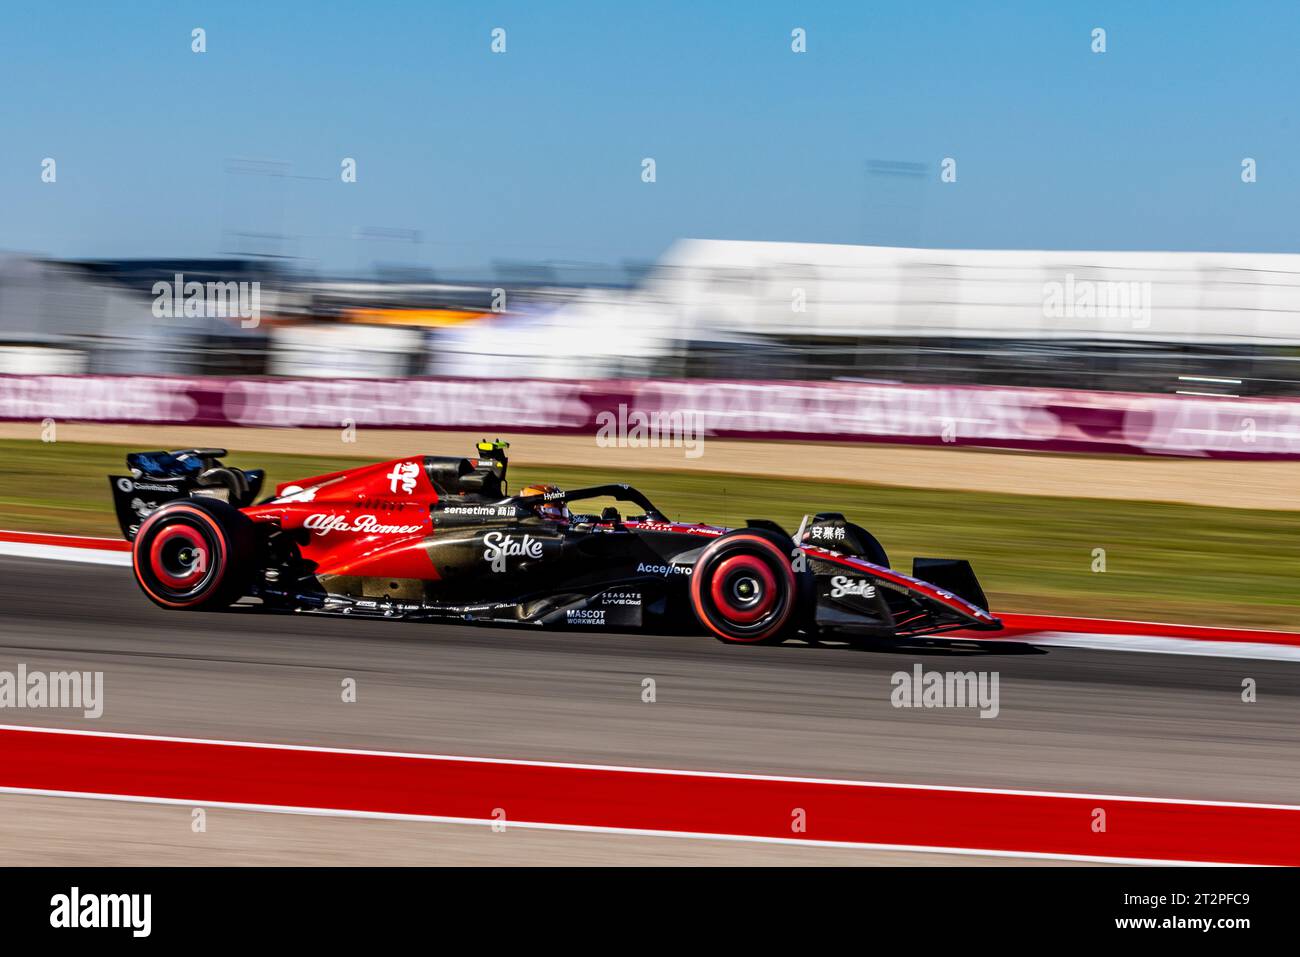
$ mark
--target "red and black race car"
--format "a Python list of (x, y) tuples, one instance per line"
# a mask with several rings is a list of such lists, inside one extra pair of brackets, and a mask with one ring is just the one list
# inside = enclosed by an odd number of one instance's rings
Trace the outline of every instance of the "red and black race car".
[[(738, 529), (671, 521), (642, 492), (621, 483), (567, 490), (542, 485), (507, 494), (507, 442), (482, 442), (475, 457), (412, 456), (280, 484), (275, 494), (258, 501), (265, 473), (222, 465), (220, 448), (128, 454), (129, 475), (111, 476), (119, 523), (133, 547), (134, 576), (149, 599), (168, 609), (213, 610), (253, 597), (269, 610), (384, 618), (520, 624), (615, 630), (705, 631), (727, 643), (776, 643), (791, 637), (911, 637), (961, 629), (1000, 630), (967, 561), (916, 558), (911, 576), (892, 570), (884, 550), (870, 533), (834, 512), (806, 516), (793, 537), (772, 521), (753, 519)], [(594, 515), (570, 510), (578, 502), (613, 502)]]

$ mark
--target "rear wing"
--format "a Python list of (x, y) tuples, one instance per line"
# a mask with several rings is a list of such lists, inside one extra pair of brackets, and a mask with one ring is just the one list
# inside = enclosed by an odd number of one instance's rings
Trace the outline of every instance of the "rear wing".
[(127, 474), (109, 476), (117, 519), (124, 538), (133, 540), (142, 522), (157, 508), (169, 501), (195, 496), (218, 498), (240, 508), (252, 504), (260, 493), (265, 477), (263, 469), (245, 470), (223, 464), (220, 459), (228, 453), (223, 449), (197, 448), (185, 450), (133, 452), (126, 456)]

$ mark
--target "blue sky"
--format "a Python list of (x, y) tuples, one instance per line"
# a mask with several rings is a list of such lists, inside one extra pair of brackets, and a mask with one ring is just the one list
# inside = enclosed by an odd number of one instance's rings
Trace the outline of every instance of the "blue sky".
[[(363, 271), (376, 259), (452, 271), (497, 259), (608, 262), (654, 259), (677, 237), (978, 247), (1296, 251), (1300, 196), (1300, 137), (1294, 110), (1300, 83), (1300, 3), (812, 3), (322, 2), (6, 4), (0, 24), (0, 249), (70, 257), (207, 256), (253, 250), (297, 256), (333, 270)], [(869, 159), (925, 164), (925, 177), (886, 189), (866, 172)], [(231, 160), (272, 161), (292, 176), (232, 173)], [(358, 183), (340, 182), (341, 158), (357, 159)], [(957, 183), (938, 182), (943, 157), (957, 159)], [(1258, 183), (1241, 183), (1242, 157), (1258, 161)], [(193, 27), (207, 29), (208, 53), (190, 52)], [(791, 53), (790, 31), (806, 28), (808, 53)], [(505, 55), (489, 51), (493, 27), (507, 30)], [(40, 182), (44, 157), (57, 160), (57, 184)], [(1107, 30), (1107, 53), (1090, 51), (1092, 28)], [(657, 182), (641, 182), (642, 158), (655, 158)]]

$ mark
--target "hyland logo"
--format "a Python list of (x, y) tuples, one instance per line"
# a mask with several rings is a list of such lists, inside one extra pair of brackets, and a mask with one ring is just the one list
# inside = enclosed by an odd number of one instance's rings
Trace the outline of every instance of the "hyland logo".
[(507, 570), (507, 557), (512, 556), (530, 558), (541, 558), (543, 554), (543, 546), (541, 541), (529, 535), (518, 537), (509, 537), (500, 532), (491, 532), (484, 536), (485, 551), (482, 559), (489, 563), (493, 572), (501, 573)]
[(658, 411), (649, 413), (637, 410), (630, 412), (626, 403), (619, 403), (617, 414), (609, 410), (600, 411), (596, 417), (597, 426), (596, 443), (601, 448), (657, 448), (661, 447), (684, 448), (686, 458), (699, 458), (703, 453), (703, 430), (698, 413), (693, 410), (680, 410), (673, 412)]
[(876, 594), (876, 589), (870, 581), (865, 579), (853, 579), (846, 576), (836, 576), (831, 579), (831, 588), (830, 597), (837, 598), (848, 596), (867, 598), (874, 598)]
[(922, 665), (917, 663), (911, 673), (900, 671), (892, 675), (890, 683), (894, 686), (890, 698), (894, 708), (955, 708), (980, 707), (980, 719), (996, 718), (1000, 710), (998, 672), (923, 672)]
[(419, 470), (419, 465), (414, 462), (400, 462), (395, 465), (392, 471), (387, 476), (390, 481), (390, 491), (394, 494), (398, 493), (399, 485), (402, 493), (410, 494), (414, 491)]
[(261, 298), (260, 281), (212, 282), (185, 281), (183, 274), (176, 273), (173, 282), (161, 281), (153, 283), (152, 292), (155, 297), (151, 312), (155, 318), (238, 318), (243, 329), (257, 327), (261, 317)]
[(1134, 329), (1150, 328), (1151, 312), (1151, 282), (1076, 280), (1072, 273), (1067, 273), (1064, 282), (1046, 282), (1043, 287), (1043, 313), (1046, 318), (1077, 318), (1130, 319)]
[(59, 671), (51, 672), (29, 671), (26, 665), (20, 663), (16, 672), (0, 671), (0, 708), (82, 709), (84, 718), (97, 719), (103, 715), (103, 672)]
[(151, 894), (82, 894), (77, 886), (73, 886), (68, 894), (56, 894), (50, 898), (51, 909), (50, 924), (52, 928), (130, 928), (134, 937), (148, 937), (151, 932)]

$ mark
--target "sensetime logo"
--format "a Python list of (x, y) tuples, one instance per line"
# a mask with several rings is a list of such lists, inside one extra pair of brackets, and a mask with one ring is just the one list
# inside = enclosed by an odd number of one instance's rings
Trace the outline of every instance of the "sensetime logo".
[(176, 273), (172, 282), (160, 281), (154, 283), (152, 289), (154, 297), (152, 313), (155, 318), (238, 318), (243, 328), (257, 327), (261, 317), (261, 290), (259, 281), (215, 282), (186, 281), (183, 274)]
[(1000, 710), (998, 672), (924, 672), (919, 662), (911, 672), (897, 671), (891, 677), (891, 704), (896, 708), (956, 708), (979, 707), (981, 719), (996, 718)]
[(50, 925), (54, 928), (130, 928), (134, 937), (148, 937), (151, 932), (151, 894), (82, 894), (77, 886), (73, 886), (68, 894), (55, 894), (50, 901), (51, 906)]
[(53, 709), (82, 709), (84, 718), (97, 719), (102, 716), (104, 704), (103, 692), (104, 672), (61, 671), (47, 672), (28, 669), (25, 664), (19, 664), (16, 672), (0, 670), (0, 709), (14, 708)]

